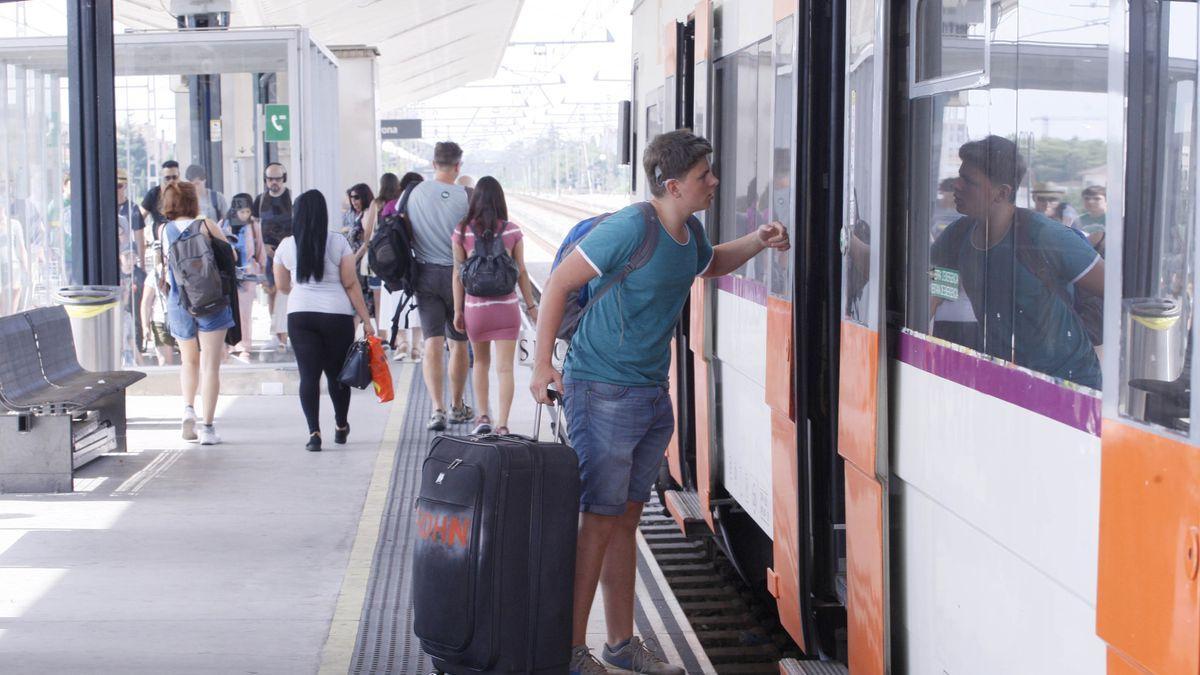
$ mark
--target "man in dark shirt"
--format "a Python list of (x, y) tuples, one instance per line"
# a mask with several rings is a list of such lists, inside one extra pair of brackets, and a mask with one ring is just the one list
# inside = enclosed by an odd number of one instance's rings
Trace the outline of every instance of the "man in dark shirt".
[[(1080, 317), (1070, 302), (1079, 288), (1102, 298), (1104, 291), (1104, 262), (1083, 237), (1042, 214), (1015, 206), (1016, 187), (1021, 184), (1027, 167), (1014, 142), (994, 135), (962, 146), (959, 151), (962, 162), (954, 191), (955, 207), (962, 217), (948, 226), (931, 247), (931, 260), (939, 289), (933, 289), (932, 310), (951, 296), (950, 281), (957, 281), (970, 300), (977, 322), (976, 347), (987, 354), (1045, 374), (1097, 389), (1102, 385), (1099, 361)], [(1030, 260), (1044, 261), (1040, 273), (1029, 267)]]
[[(120, 256), (128, 257), (133, 265), (130, 272), (132, 284), (130, 296), (132, 305), (130, 310), (131, 316), (137, 316), (141, 303), (146, 275), (144, 268), (144, 261), (146, 248), (144, 235), (145, 221), (140, 210), (128, 197), (128, 172), (120, 167), (117, 171), (118, 233), (118, 248)], [(139, 352), (143, 341), (141, 321), (132, 321), (136, 344)]]
[(160, 177), (160, 184), (155, 186), (148, 190), (141, 203), (140, 210), (143, 217), (148, 218), (152, 228), (152, 238), (157, 239), (159, 226), (168, 220), (159, 211), (160, 196), (162, 187), (180, 179), (180, 171), (178, 162), (174, 160), (165, 160), (161, 166)]
[[(264, 247), (267, 255), (266, 272), (268, 303), (273, 319), (275, 315), (276, 291), (273, 270), (273, 253), (281, 240), (292, 234), (292, 198), (289, 190), (286, 186), (287, 180), (286, 168), (278, 162), (272, 162), (266, 166), (263, 176), (267, 191), (256, 196), (252, 205), (252, 215), (259, 221)], [(276, 338), (281, 348), (286, 342), (286, 332), (279, 330), (281, 324), (275, 326)]]

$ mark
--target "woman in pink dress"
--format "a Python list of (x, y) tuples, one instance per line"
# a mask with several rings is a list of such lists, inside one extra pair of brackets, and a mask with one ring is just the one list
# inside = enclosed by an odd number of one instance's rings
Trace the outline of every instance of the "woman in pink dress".
[[(466, 293), (460, 274), (464, 262), (475, 253), (475, 240), (488, 234), (500, 237), (508, 254), (513, 258), (519, 270), (518, 285), (532, 321), (536, 322), (537, 314), (530, 281), (524, 262), (522, 232), (516, 224), (508, 221), (507, 208), (502, 187), (494, 177), (486, 176), (478, 181), (471, 197), (467, 215), (451, 235), (455, 264), (453, 283), (455, 306), (454, 326), (457, 330), (466, 332), (474, 353), (472, 380), (479, 414), (472, 434), (509, 433), (507, 425), (514, 392), (514, 369), (516, 345), (522, 324), (516, 289), (505, 295), (490, 297), (477, 297)], [(499, 407), (494, 428), (489, 413), (489, 369), (492, 363), (492, 347), (495, 343), (495, 364), (499, 387)]]

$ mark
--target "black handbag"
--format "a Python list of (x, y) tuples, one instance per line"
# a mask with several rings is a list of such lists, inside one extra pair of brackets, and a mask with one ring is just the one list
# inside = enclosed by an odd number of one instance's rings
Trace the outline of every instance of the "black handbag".
[(365, 389), (372, 384), (373, 379), (370, 367), (369, 347), (367, 341), (360, 340), (353, 343), (348, 352), (338, 378), (339, 382), (347, 386), (361, 389)]

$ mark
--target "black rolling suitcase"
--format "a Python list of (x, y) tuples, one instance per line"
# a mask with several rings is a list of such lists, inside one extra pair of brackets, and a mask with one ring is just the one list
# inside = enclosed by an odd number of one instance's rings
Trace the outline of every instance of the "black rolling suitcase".
[[(418, 537), (413, 553), (413, 592), (415, 632), (439, 672), (454, 674), (566, 674), (570, 659), (574, 570), (580, 483), (576, 453), (563, 442), (538, 442), (522, 436), (488, 436), (474, 437), (437, 436), (424, 463), (416, 513)], [(555, 425), (560, 440), (564, 437), (560, 423)]]

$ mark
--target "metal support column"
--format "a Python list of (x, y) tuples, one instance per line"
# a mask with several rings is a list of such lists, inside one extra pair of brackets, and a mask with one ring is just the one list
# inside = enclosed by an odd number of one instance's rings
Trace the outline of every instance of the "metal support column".
[(73, 281), (78, 283), (116, 286), (119, 282), (119, 269), (117, 231), (115, 104), (114, 77), (113, 16), (112, 0), (77, 0), (68, 3), (68, 45), (72, 203), (71, 214)]

